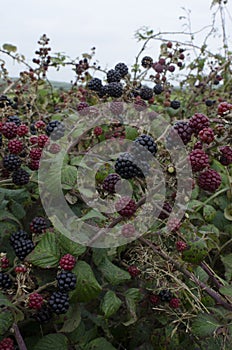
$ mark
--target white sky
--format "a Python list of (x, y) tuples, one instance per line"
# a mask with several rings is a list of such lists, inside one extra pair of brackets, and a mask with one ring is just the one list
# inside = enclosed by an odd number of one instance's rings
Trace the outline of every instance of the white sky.
[[(134, 37), (135, 31), (144, 25), (150, 27), (156, 31), (182, 31), (184, 21), (179, 21), (179, 16), (185, 15), (181, 7), (191, 10), (192, 31), (198, 30), (211, 22), (210, 4), (212, 0), (118, 0), (114, 1), (100, 0), (18, 0), (5, 0), (2, 6), (0, 25), (0, 46), (4, 43), (11, 43), (17, 46), (19, 52), (25, 55), (30, 63), (37, 45), (37, 41), (44, 32), (51, 38), (50, 43), (54, 52), (63, 52), (73, 58), (79, 56), (84, 52), (89, 52), (91, 47), (96, 46), (96, 57), (104, 68), (108, 64), (109, 69), (120, 61), (124, 62), (130, 65), (134, 63), (134, 58), (140, 47), (141, 43), (137, 43)], [(53, 72), (48, 76), (52, 79), (68, 81), (74, 77), (72, 72), (62, 69), (59, 73)], [(158, 44), (154, 42), (145, 53), (152, 54), (154, 58), (158, 56)], [(11, 76), (15, 76), (20, 69), (17, 64), (12, 65), (8, 59)], [(232, 15), (232, 7), (231, 0), (228, 0), (227, 7)], [(229, 21), (228, 33), (232, 31), (232, 22)], [(216, 47), (217, 42), (212, 44)]]

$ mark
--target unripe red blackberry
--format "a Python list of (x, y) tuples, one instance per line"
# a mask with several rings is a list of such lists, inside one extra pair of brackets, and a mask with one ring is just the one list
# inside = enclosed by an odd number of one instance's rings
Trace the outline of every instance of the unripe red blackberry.
[(230, 112), (231, 109), (232, 111), (232, 104), (231, 104), (227, 102), (221, 102), (218, 106), (218, 114), (222, 116)]
[(24, 124), (21, 124), (17, 129), (17, 135), (21, 137), (26, 135), (27, 133), (28, 135), (29, 130), (28, 126)]
[(180, 307), (180, 300), (177, 298), (172, 298), (169, 303), (169, 306), (172, 308), (176, 309)]
[(145, 68), (151, 68), (153, 63), (153, 59), (149, 56), (146, 56), (142, 58), (141, 65)]
[(15, 272), (16, 274), (23, 273), (27, 272), (27, 268), (24, 266), (16, 266), (15, 268)]
[(77, 106), (77, 111), (78, 111), (80, 115), (85, 116), (87, 116), (89, 112), (89, 104), (85, 102), (80, 102)]
[(153, 294), (149, 296), (149, 301), (150, 299), (151, 304), (156, 305), (158, 305), (160, 301), (160, 299), (159, 295), (155, 295)]
[(200, 188), (206, 191), (213, 192), (214, 192), (220, 187), (221, 183), (221, 178), (220, 174), (216, 171), (212, 169), (207, 169), (199, 174), (198, 180), (198, 184)]
[(60, 152), (61, 148), (59, 144), (54, 143), (53, 142), (49, 148), (49, 152), (53, 154), (56, 154)]
[(176, 249), (180, 252), (181, 252), (187, 249), (187, 244), (183, 241), (177, 241), (176, 244)]
[(99, 136), (102, 135), (103, 131), (103, 129), (99, 126), (97, 126), (95, 127), (93, 132), (95, 136)]
[(232, 148), (229, 146), (224, 146), (220, 148), (221, 156), (220, 155), (220, 160), (221, 164), (225, 165), (226, 166), (230, 165), (231, 163), (232, 165)]
[(130, 224), (126, 224), (122, 227), (121, 231), (122, 235), (126, 238), (129, 238), (134, 237), (136, 232), (135, 229), (134, 225)]
[(9, 266), (9, 260), (6, 256), (6, 255), (1, 256), (0, 254), (0, 267), (3, 269), (7, 269)]
[(170, 214), (172, 210), (172, 207), (169, 202), (165, 202), (163, 206), (162, 211), (160, 213), (158, 218), (161, 220), (163, 220), (169, 217)]
[(129, 217), (133, 215), (136, 211), (137, 207), (135, 201), (131, 198), (127, 196), (121, 198), (116, 202), (115, 206), (116, 210), (121, 216), (125, 217)]
[(23, 144), (21, 140), (15, 139), (13, 139), (8, 142), (8, 146), (7, 146), (10, 153), (13, 154), (18, 154), (22, 152), (23, 148)]
[(128, 269), (129, 274), (133, 277), (137, 277), (140, 273), (139, 269), (135, 266), (133, 265), (134, 266), (129, 266)]
[(33, 172), (34, 171), (38, 170), (40, 165), (40, 161), (38, 160), (31, 159), (29, 163), (28, 164), (29, 170), (30, 168)]
[(209, 159), (208, 155), (202, 150), (200, 149), (196, 149), (192, 151), (191, 151), (189, 155), (189, 157), (191, 164), (193, 172), (197, 172), (202, 170), (208, 166), (209, 166)]
[(156, 62), (155, 64), (154, 62), (152, 66), (154, 70), (158, 73), (162, 73), (164, 70), (164, 65), (161, 64)]
[(43, 233), (46, 229), (47, 227), (47, 223), (44, 217), (37, 217), (33, 218), (33, 219), (30, 224), (30, 228), (31, 232), (36, 233), (34, 234), (39, 234)]
[(193, 130), (196, 135), (203, 129), (209, 127), (210, 121), (209, 123), (209, 118), (205, 115), (201, 113), (195, 113), (189, 120), (189, 125)]
[(10, 338), (4, 338), (0, 343), (0, 349), (3, 350), (14, 350), (14, 343), (12, 339)]
[(31, 136), (29, 140), (29, 141), (32, 145), (36, 145), (38, 142), (38, 137), (36, 136)]
[(214, 131), (210, 128), (208, 128), (210, 127), (202, 129), (199, 133), (198, 136), (202, 142), (204, 142), (208, 144), (211, 144), (209, 143), (213, 142), (214, 138)]
[(8, 170), (10, 171), (14, 171), (20, 168), (21, 164), (22, 163), (20, 158), (16, 155), (12, 154), (7, 154), (9, 155), (5, 155), (3, 159), (3, 167)]
[(40, 148), (31, 148), (29, 155), (30, 158), (34, 160), (39, 160), (41, 157), (42, 153), (42, 149)]
[(40, 120), (36, 122), (35, 123), (35, 127), (38, 129), (44, 129), (46, 127), (46, 123), (44, 121)]
[(173, 45), (171, 41), (169, 41), (168, 43), (167, 41), (167, 46), (168, 48), (172, 48), (172, 44)]
[(198, 141), (195, 143), (193, 148), (196, 149), (202, 149), (203, 147), (202, 143), (199, 141)]
[(68, 270), (69, 271), (73, 269), (76, 263), (76, 259), (73, 255), (69, 254), (64, 255), (60, 260), (59, 263), (60, 267), (64, 270)]
[(170, 132), (167, 138), (167, 142), (170, 147), (177, 146), (179, 146), (180, 142), (179, 138), (181, 138), (181, 139), (184, 144), (185, 145), (191, 141), (191, 136), (192, 138), (193, 131), (188, 122), (180, 121), (178, 122), (176, 122), (170, 131)]
[(172, 218), (168, 220), (167, 226), (168, 230), (173, 231), (178, 231), (181, 225), (180, 220), (176, 218)]
[(145, 110), (147, 107), (147, 105), (145, 101), (144, 101), (140, 98), (137, 99), (137, 97), (134, 103), (134, 106), (135, 110), (140, 112)]
[(42, 306), (44, 301), (43, 296), (38, 293), (33, 293), (29, 295), (28, 303), (28, 307), (34, 309), (41, 309)]
[(16, 137), (17, 133), (17, 129), (18, 129), (17, 125), (13, 122), (5, 122), (7, 123), (3, 124), (2, 129), (1, 131), (4, 136), (8, 139), (12, 139)]
[(104, 179), (102, 187), (103, 187), (103, 190), (109, 193), (115, 193), (116, 191), (115, 187), (118, 181), (120, 181), (120, 177), (117, 173), (114, 173), (110, 174)]
[(49, 144), (49, 137), (47, 135), (43, 134), (38, 136), (38, 140), (37, 142), (39, 147), (42, 148), (43, 148)]

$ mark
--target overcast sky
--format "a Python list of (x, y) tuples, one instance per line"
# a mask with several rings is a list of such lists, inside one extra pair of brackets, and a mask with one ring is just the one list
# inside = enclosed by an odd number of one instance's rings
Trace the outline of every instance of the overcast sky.
[[(135, 30), (143, 26), (147, 26), (153, 28), (155, 32), (160, 31), (178, 31), (183, 29), (184, 20), (179, 20), (179, 16), (185, 16), (185, 12), (180, 8), (184, 7), (191, 10), (192, 31), (198, 30), (211, 22), (210, 4), (211, 0), (127, 0), (110, 1), (106, 0), (34, 0), (6, 0), (1, 8), (0, 33), (0, 44), (11, 43), (17, 46), (19, 52), (24, 54), (30, 63), (37, 45), (37, 41), (44, 32), (51, 38), (51, 46), (54, 52), (64, 52), (72, 58), (78, 57), (81, 53), (90, 51), (91, 47), (96, 46), (96, 58), (100, 61), (102, 66), (112, 67), (119, 61), (125, 62), (130, 65), (134, 62), (134, 58), (140, 47), (141, 43), (137, 43), (134, 37)], [(63, 80), (68, 81), (73, 78), (73, 73), (65, 70), (58, 73), (50, 73), (50, 78), (57, 80)], [(158, 53), (157, 44), (153, 44), (147, 52), (155, 57)], [(11, 75), (16, 75), (19, 70), (18, 65), (9, 64)], [(228, 8), (232, 15), (232, 7), (231, 0), (228, 0)], [(232, 22), (229, 29), (232, 34)]]

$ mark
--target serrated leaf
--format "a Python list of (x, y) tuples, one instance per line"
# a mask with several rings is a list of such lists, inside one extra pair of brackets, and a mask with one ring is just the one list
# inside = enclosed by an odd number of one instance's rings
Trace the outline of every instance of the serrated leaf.
[(204, 219), (208, 222), (211, 222), (214, 218), (216, 214), (216, 210), (213, 206), (209, 205), (205, 205), (203, 208), (203, 215)]
[(14, 319), (13, 314), (9, 311), (4, 311), (0, 313), (0, 335), (4, 335), (5, 332), (10, 328), (13, 323)]
[(63, 325), (59, 332), (69, 333), (74, 331), (79, 325), (81, 321), (81, 314), (80, 307), (77, 305), (71, 304), (68, 311), (64, 317), (65, 317), (65, 320)]
[(46, 232), (42, 237), (40, 241), (32, 252), (27, 256), (26, 260), (33, 264), (34, 265), (43, 268), (50, 268), (57, 267), (60, 259), (60, 252), (56, 235), (54, 233)]
[(97, 338), (92, 341), (86, 346), (85, 350), (116, 350), (116, 348), (111, 345), (105, 338)]
[(66, 254), (67, 253), (71, 254), (76, 257), (77, 257), (85, 253), (86, 249), (86, 247), (74, 241), (73, 241), (64, 235), (60, 234), (59, 239), (59, 244), (60, 246)]
[(71, 299), (76, 301), (79, 302), (87, 302), (97, 297), (102, 289), (95, 277), (90, 265), (83, 261), (78, 261), (76, 265), (72, 271), (76, 274), (77, 280), (76, 286), (75, 290), (71, 293), (70, 292)]
[(105, 278), (110, 284), (115, 285), (122, 283), (131, 279), (131, 278), (130, 274), (126, 271), (123, 270), (115, 265), (106, 258), (101, 262), (101, 263), (98, 268), (102, 273)]
[(219, 325), (217, 320), (212, 316), (207, 314), (201, 314), (197, 316), (197, 317), (193, 322), (192, 327), (192, 331), (196, 336), (203, 337), (211, 336), (220, 325)]
[(60, 334), (49, 334), (40, 339), (33, 349), (34, 350), (68, 350), (68, 340), (64, 335)]
[(101, 308), (104, 313), (105, 317), (107, 318), (116, 313), (120, 307), (122, 303), (122, 301), (116, 296), (115, 292), (111, 291), (108, 291), (105, 295), (102, 302)]
[(8, 43), (4, 43), (6, 44), (3, 44), (3, 49), (9, 52), (11, 52), (15, 53), (17, 51), (17, 47), (14, 45)]

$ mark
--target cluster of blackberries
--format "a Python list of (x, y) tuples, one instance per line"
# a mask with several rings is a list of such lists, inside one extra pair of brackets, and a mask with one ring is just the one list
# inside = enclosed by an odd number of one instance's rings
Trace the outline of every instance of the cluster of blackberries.
[(174, 309), (176, 309), (180, 307), (180, 299), (175, 297), (171, 292), (171, 291), (167, 289), (164, 289), (160, 291), (159, 294), (151, 294), (149, 298), (152, 305), (157, 305), (161, 302), (168, 302), (170, 307)]
[(28, 232), (22, 231), (24, 230), (19, 230), (19, 231), (12, 233), (10, 237), (10, 242), (14, 250), (16, 255), (20, 260), (24, 260), (27, 255), (34, 249), (34, 244), (27, 233)]

